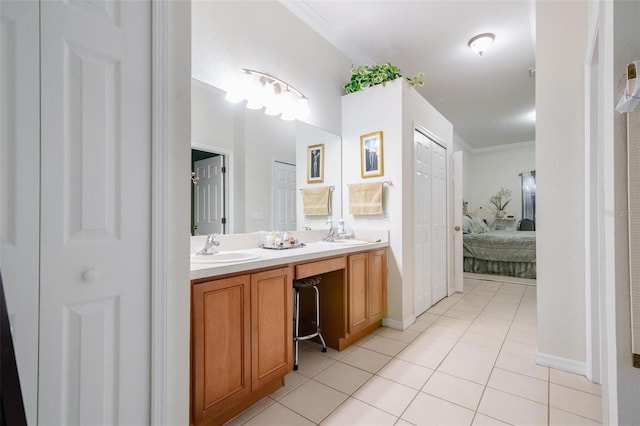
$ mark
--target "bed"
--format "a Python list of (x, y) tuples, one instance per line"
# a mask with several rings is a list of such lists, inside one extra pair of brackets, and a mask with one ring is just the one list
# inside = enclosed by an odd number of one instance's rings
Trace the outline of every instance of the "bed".
[(475, 222), (474, 226), (463, 227), (463, 245), (464, 271), (468, 272), (509, 276), (532, 279), (536, 279), (536, 231), (490, 231), (484, 226), (479, 225), (477, 218), (471, 218)]

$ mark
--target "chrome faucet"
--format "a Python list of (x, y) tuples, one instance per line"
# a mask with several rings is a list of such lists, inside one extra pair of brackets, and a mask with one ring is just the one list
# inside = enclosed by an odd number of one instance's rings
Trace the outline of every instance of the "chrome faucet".
[(219, 246), (220, 242), (215, 239), (217, 235), (215, 233), (211, 233), (207, 238), (206, 242), (204, 246), (201, 250), (196, 253), (196, 255), (210, 255), (218, 253), (215, 247)]
[(326, 222), (329, 226), (329, 230), (327, 236), (322, 240), (329, 242), (334, 240), (335, 236), (335, 230), (333, 226), (333, 220), (330, 216)]

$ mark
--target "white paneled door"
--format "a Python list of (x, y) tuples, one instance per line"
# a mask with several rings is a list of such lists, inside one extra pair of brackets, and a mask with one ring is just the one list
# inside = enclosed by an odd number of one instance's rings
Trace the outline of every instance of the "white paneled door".
[(39, 170), (40, 166), (39, 147), (40, 124), (39, 43), (39, 4), (35, 1), (2, 1), (0, 3), (0, 106), (0, 269), (2, 274), (26, 414), (28, 423), (33, 425), (37, 424), (37, 412), (39, 285)]
[(194, 223), (197, 227), (195, 235), (208, 235), (213, 233), (220, 234), (224, 232), (223, 218), (224, 214), (224, 175), (223, 171), (224, 163), (224, 155), (217, 155), (217, 156), (199, 160), (194, 162), (194, 170), (198, 179), (195, 188), (194, 211), (195, 215), (194, 219)]
[(448, 208), (447, 195), (447, 150), (416, 129), (414, 136), (414, 314), (418, 316), (447, 295), (447, 278), (448, 262), (447, 239)]
[(39, 418), (43, 424), (78, 425), (117, 424), (150, 424), (150, 283), (151, 67), (151, 2), (146, 0), (126, 1), (85, 1), (47, 0), (40, 2), (41, 102), (41, 248), (39, 376)]
[(431, 306), (432, 294), (431, 282), (432, 262), (432, 211), (431, 207), (432, 191), (432, 165), (431, 141), (421, 133), (416, 131), (414, 138), (414, 246), (414, 259), (415, 307), (415, 317), (427, 310)]
[(273, 180), (274, 184), (273, 193), (273, 225), (275, 230), (296, 230), (296, 166), (291, 164), (274, 161), (273, 168)]

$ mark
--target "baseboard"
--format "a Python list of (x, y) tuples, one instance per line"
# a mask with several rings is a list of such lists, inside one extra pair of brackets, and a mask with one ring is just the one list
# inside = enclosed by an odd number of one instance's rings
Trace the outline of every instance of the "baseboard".
[(532, 286), (537, 286), (537, 279), (531, 279), (515, 277), (495, 275), (489, 274), (482, 274), (476, 273), (464, 272), (464, 278), (468, 278), (480, 280), (493, 281), (504, 282), (508, 283), (525, 285)]
[(542, 366), (554, 368), (567, 372), (581, 375), (586, 376), (587, 371), (585, 362), (581, 362), (570, 359), (542, 353), (538, 352), (536, 356), (536, 363)]
[(415, 323), (416, 319), (414, 315), (410, 316), (403, 321), (400, 321), (388, 318), (384, 318), (382, 321), (382, 325), (386, 327), (398, 330), (404, 331), (414, 323)]

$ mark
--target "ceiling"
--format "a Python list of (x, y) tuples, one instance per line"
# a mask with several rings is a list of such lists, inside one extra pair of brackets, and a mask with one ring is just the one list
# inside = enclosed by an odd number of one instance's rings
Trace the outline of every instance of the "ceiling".
[[(282, 1), (283, 5), (341, 50), (357, 65), (391, 62), (401, 69), (405, 77), (424, 72), (424, 86), (416, 89), (454, 125), (454, 132), (474, 150), (508, 144), (530, 142), (535, 141), (535, 82), (529, 70), (535, 68), (535, 10), (533, 0), (507, 0), (495, 1), (467, 0), (305, 1)], [(469, 49), (468, 42), (474, 35), (487, 32), (495, 34), (495, 42), (484, 55), (480, 56)]]

